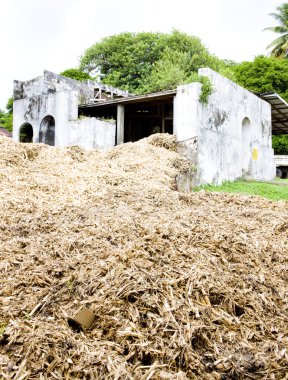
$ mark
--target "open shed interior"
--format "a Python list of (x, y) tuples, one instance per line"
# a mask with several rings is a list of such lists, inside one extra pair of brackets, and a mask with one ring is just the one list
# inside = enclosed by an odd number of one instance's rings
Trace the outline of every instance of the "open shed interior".
[(124, 121), (124, 142), (137, 141), (141, 139), (149, 136), (156, 133), (173, 133), (173, 102), (166, 102), (129, 105), (125, 106)]
[(101, 118), (106, 120), (113, 119), (117, 121), (117, 105), (122, 104), (124, 107), (124, 142), (134, 142), (156, 133), (173, 133), (173, 103), (174, 95), (161, 99), (161, 95), (155, 99), (148, 97), (132, 97), (123, 102), (115, 101), (104, 102), (93, 104), (79, 106), (79, 116), (85, 116)]

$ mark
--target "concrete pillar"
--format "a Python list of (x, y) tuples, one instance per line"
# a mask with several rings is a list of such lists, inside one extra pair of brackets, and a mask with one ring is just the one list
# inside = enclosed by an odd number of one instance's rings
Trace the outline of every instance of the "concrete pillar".
[(179, 142), (187, 140), (194, 138), (199, 135), (199, 127), (203, 127), (199, 124), (202, 116), (198, 112), (202, 109), (199, 105), (199, 97), (201, 93), (201, 84), (195, 81), (194, 83), (183, 85), (177, 87), (177, 93), (174, 98), (173, 109), (173, 132), (176, 136), (177, 141)]
[(117, 133), (116, 144), (118, 145), (124, 143), (124, 106), (122, 105), (117, 105)]

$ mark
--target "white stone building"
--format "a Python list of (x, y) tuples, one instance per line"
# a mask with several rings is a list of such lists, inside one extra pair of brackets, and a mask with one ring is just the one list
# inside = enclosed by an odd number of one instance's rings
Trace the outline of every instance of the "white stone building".
[(182, 185), (188, 190), (191, 184), (195, 185), (211, 183), (219, 184), (224, 181), (245, 177), (253, 179), (269, 180), (275, 177), (275, 167), (271, 142), (272, 127), (271, 120), (271, 105), (257, 96), (210, 69), (200, 69), (199, 74), (210, 78), (214, 92), (209, 96), (207, 104), (200, 103), (201, 83), (194, 83), (178, 86), (177, 89), (147, 95), (135, 96), (113, 88), (89, 81), (83, 83), (46, 71), (43, 76), (26, 82), (14, 81), (14, 105), (13, 138), (17, 141), (41, 142), (57, 146), (78, 145), (86, 149), (101, 148), (108, 148), (121, 143), (140, 139), (154, 133), (175, 133), (179, 151), (191, 161), (191, 174), (183, 178)]

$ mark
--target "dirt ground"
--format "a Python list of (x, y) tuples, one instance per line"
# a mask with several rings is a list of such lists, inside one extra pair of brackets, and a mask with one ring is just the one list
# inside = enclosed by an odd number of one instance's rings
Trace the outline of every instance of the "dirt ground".
[[(176, 176), (188, 169), (188, 162), (175, 152), (174, 136), (156, 135), (138, 142), (125, 144), (104, 152), (94, 151), (86, 152), (76, 147), (61, 149), (42, 145), (14, 143), (10, 138), (0, 138), (0, 379), (164, 379), (203, 379), (207, 380), (252, 379), (288, 379), (288, 203), (268, 201), (257, 197), (203, 192), (189, 194), (177, 192)], [(97, 316), (90, 330), (80, 330), (70, 326), (66, 321), (84, 307), (88, 308)]]

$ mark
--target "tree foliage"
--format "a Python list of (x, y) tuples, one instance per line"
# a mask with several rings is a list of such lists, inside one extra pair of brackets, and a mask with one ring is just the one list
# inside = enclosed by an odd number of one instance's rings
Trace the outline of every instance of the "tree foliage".
[(117, 87), (128, 90), (137, 94), (141, 93), (157, 91), (174, 88), (179, 84), (187, 82), (190, 76), (201, 67), (209, 67), (217, 71), (221, 66), (222, 62), (214, 56), (209, 53), (198, 37), (190, 36), (176, 30), (169, 34), (159, 33), (123, 33), (105, 38), (88, 48), (81, 58), (79, 69), (91, 74), (98, 73), (104, 83)]
[(232, 60), (224, 59), (225, 60), (221, 60), (219, 69), (218, 70), (219, 74), (220, 74), (229, 79), (233, 81), (233, 82), (237, 82), (236, 76), (235, 73), (235, 67), (239, 65), (239, 64)]
[(13, 128), (13, 97), (9, 98), (7, 103), (6, 108), (4, 111), (0, 110), (0, 126), (3, 127), (9, 131), (12, 132)]
[(272, 138), (272, 146), (276, 155), (288, 155), (288, 134), (284, 135), (273, 135)]
[(279, 13), (273, 13), (269, 14), (280, 24), (278, 26), (266, 28), (265, 30), (272, 31), (280, 35), (274, 41), (269, 45), (268, 45), (267, 49), (272, 48), (271, 52), (271, 56), (278, 58), (288, 58), (288, 3), (284, 3), (276, 8)]
[(288, 102), (288, 60), (280, 60), (276, 58), (259, 56), (254, 59), (254, 62), (243, 62), (233, 68), (237, 83), (249, 90), (257, 92), (276, 92)]
[(60, 73), (60, 75), (68, 77), (72, 79), (74, 79), (80, 81), (84, 81), (88, 79), (92, 79), (92, 77), (87, 73), (82, 71), (82, 70), (75, 68), (70, 68), (72, 69), (68, 69)]

